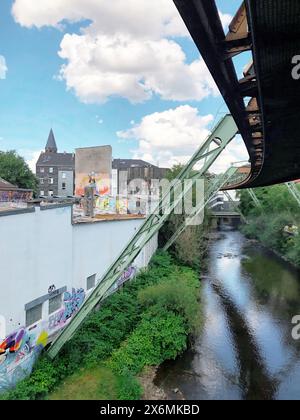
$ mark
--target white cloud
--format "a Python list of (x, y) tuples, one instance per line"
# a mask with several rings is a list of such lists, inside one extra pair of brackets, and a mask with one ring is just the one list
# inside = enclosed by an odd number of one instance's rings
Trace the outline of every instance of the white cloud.
[(208, 125), (213, 119), (213, 115), (200, 116), (197, 109), (187, 105), (179, 107), (162, 112), (159, 112), (145, 116), (140, 123), (129, 129), (116, 134), (123, 139), (134, 139), (139, 141), (138, 149), (134, 151), (134, 158), (144, 159), (154, 163), (158, 162), (162, 166), (172, 166), (173, 164), (186, 162), (196, 150), (209, 133)]
[[(246, 147), (240, 135), (236, 137), (227, 147), (222, 153), (218, 159), (211, 168), (211, 172), (218, 173), (225, 172), (233, 164), (238, 162), (243, 162), (247, 163), (249, 159), (249, 155), (247, 151)], [(244, 165), (241, 163), (239, 166)]]
[(220, 10), (219, 13), (224, 30), (227, 31), (230, 24), (233, 18), (230, 14), (223, 14)]
[(0, 55), (0, 79), (4, 79), (6, 78), (6, 74), (8, 70), (5, 58), (4, 56)]
[[(189, 36), (184, 24), (172, 0), (127, 0), (124, 7), (124, 0), (38, 0), (15, 0), (12, 11), (16, 21), (26, 27), (41, 27), (47, 25), (59, 27), (67, 21), (78, 22), (87, 19), (91, 21), (79, 34), (64, 34), (59, 54), (67, 63), (61, 67), (60, 79), (65, 81), (68, 89), (72, 89), (82, 102), (89, 103), (102, 103), (114, 96), (123, 97), (134, 103), (145, 101), (155, 94), (166, 100), (184, 101), (189, 100), (201, 100), (210, 95), (217, 95), (218, 91), (203, 60), (199, 58), (192, 63), (188, 63), (184, 51), (176, 41), (176, 37), (184, 37)], [(229, 15), (221, 15), (223, 23), (228, 23)]]
[(34, 150), (21, 149), (17, 150), (17, 152), (20, 156), (24, 157), (25, 160), (28, 165), (34, 174), (35, 172), (36, 174), (36, 164), (38, 159), (40, 155), (43, 151), (41, 150)]
[[(213, 119), (212, 115), (201, 116), (197, 109), (188, 105), (184, 105), (170, 110), (145, 116), (140, 123), (127, 130), (116, 133), (121, 139), (129, 140), (133, 139), (138, 141), (138, 148), (133, 151), (134, 158), (142, 159), (163, 166), (170, 167), (178, 163), (186, 163), (200, 146), (210, 133), (210, 126)], [(241, 139), (237, 139), (225, 150), (213, 168), (214, 172), (223, 172), (234, 162), (248, 159), (248, 155), (245, 147)]]

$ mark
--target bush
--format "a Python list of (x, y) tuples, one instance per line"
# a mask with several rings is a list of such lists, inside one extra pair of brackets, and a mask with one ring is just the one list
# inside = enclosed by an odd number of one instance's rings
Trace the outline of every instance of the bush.
[(165, 312), (154, 316), (151, 310), (143, 316), (143, 320), (132, 334), (119, 349), (114, 352), (110, 361), (109, 365), (116, 373), (124, 375), (129, 374), (137, 374), (146, 366), (153, 366), (162, 363), (164, 360), (173, 359), (186, 348), (187, 336), (184, 323), (181, 317), (170, 312)]
[(108, 359), (112, 356), (111, 362), (116, 372), (121, 373), (119, 392), (120, 399), (134, 399), (141, 394), (141, 389), (132, 374), (138, 372), (146, 365), (158, 364), (166, 359), (173, 358), (186, 348), (187, 335), (193, 322), (192, 315), (197, 313), (197, 300), (199, 284), (196, 274), (190, 269), (177, 267), (170, 254), (159, 252), (152, 260), (148, 270), (141, 272), (135, 280), (125, 285), (123, 289), (106, 300), (99, 311), (90, 314), (73, 338), (67, 343), (54, 361), (50, 361), (47, 357), (43, 356), (39, 359), (31, 376), (17, 384), (16, 388), (10, 392), (0, 395), (1, 400), (32, 400), (43, 399), (50, 393), (67, 377), (72, 375), (80, 369), (89, 369)]
[(299, 208), (296, 201), (288, 191), (284, 185), (274, 187), (264, 188), (256, 190), (256, 194), (261, 202), (262, 208), (254, 208), (247, 192), (240, 193), (241, 197), (241, 208), (248, 217), (249, 224), (243, 227), (243, 232), (250, 238), (259, 240), (266, 246), (276, 251), (286, 258), (296, 266), (300, 266), (300, 237), (289, 239), (284, 235), (283, 230), (286, 225), (290, 223), (300, 226), (300, 215)]
[(138, 400), (141, 398), (142, 394), (143, 391), (141, 386), (137, 379), (132, 375), (131, 374), (128, 374), (120, 376), (118, 383), (117, 389), (118, 395), (118, 400)]
[(161, 309), (161, 311), (171, 311), (181, 316), (185, 322), (186, 326), (186, 330), (190, 333), (196, 331), (197, 327), (199, 327), (200, 307), (198, 300), (200, 283), (198, 278), (194, 271), (187, 268), (176, 270), (165, 280), (156, 285), (153, 285), (140, 291), (138, 295), (138, 300), (143, 307), (149, 307), (155, 305)]

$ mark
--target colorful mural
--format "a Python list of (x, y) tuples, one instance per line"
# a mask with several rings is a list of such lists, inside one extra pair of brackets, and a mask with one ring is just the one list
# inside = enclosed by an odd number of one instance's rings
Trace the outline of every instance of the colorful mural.
[(127, 214), (128, 206), (128, 199), (126, 198), (113, 197), (108, 195), (106, 196), (100, 197), (96, 197), (95, 200), (95, 214), (121, 214), (123, 215)]
[(128, 281), (133, 279), (136, 276), (137, 272), (137, 268), (133, 266), (130, 266), (123, 274), (119, 279), (108, 291), (105, 296), (106, 299), (109, 295), (110, 295), (115, 292), (124, 284)]
[(89, 174), (84, 174), (80, 173), (76, 175), (76, 185), (75, 196), (84, 196), (85, 192), (85, 187), (89, 186), (93, 188), (95, 195), (104, 196), (110, 194), (111, 188), (111, 183), (108, 174), (97, 174), (93, 173)]
[(81, 307), (85, 299), (85, 293), (83, 289), (73, 289), (72, 292), (64, 292), (63, 309), (57, 313), (49, 317), (48, 322), (42, 322), (31, 328), (22, 327), (15, 332), (7, 336), (0, 344), (0, 392), (15, 386), (17, 382), (23, 379), (30, 374), (37, 359), (43, 349), (49, 341), (49, 337), (64, 327)]
[(0, 191), (0, 201), (1, 203), (12, 202), (26, 202), (32, 199), (33, 193), (30, 191), (21, 191), (15, 190), (17, 191)]
[(0, 348), (0, 390), (2, 391), (14, 387), (18, 381), (23, 379), (30, 374), (37, 359), (42, 350), (46, 346), (48, 339), (48, 333), (41, 327), (31, 331), (24, 328), (21, 328), (16, 332), (10, 335), (1, 343)]
[(49, 317), (49, 323), (48, 328), (53, 334), (53, 330), (62, 329), (66, 324), (79, 309), (82, 305), (85, 299), (85, 293), (83, 289), (78, 289), (77, 292), (74, 288), (71, 293), (65, 291), (64, 298), (64, 308), (57, 313)]

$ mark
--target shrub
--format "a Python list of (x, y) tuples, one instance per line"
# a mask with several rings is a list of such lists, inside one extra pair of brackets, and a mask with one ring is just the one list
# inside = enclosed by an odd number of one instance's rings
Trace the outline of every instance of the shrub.
[[(189, 326), (192, 322), (192, 312), (196, 313), (197, 295), (198, 282), (197, 277), (192, 270), (176, 266), (171, 256), (166, 253), (159, 252), (152, 260), (148, 270), (141, 272), (133, 282), (129, 282), (123, 289), (106, 300), (99, 311), (90, 314), (76, 334), (63, 348), (61, 352), (54, 361), (50, 361), (46, 356), (40, 357), (31, 376), (17, 384), (16, 388), (10, 392), (0, 395), (1, 400), (34, 400), (44, 398), (58, 386), (66, 377), (70, 376), (82, 368), (89, 368), (109, 359), (113, 353), (111, 362), (117, 372), (122, 374), (120, 379), (119, 394), (120, 399), (135, 399), (142, 393), (138, 384), (132, 376), (135, 372), (139, 372), (145, 365), (160, 364), (164, 359), (174, 358), (186, 347), (187, 335), (190, 330)], [(140, 291), (144, 290), (148, 292), (143, 295)], [(161, 292), (163, 297), (158, 299)]]
[(147, 307), (155, 305), (163, 311), (171, 311), (181, 316), (186, 324), (186, 329), (189, 333), (194, 332), (199, 325), (200, 307), (198, 300), (200, 283), (194, 271), (187, 268), (175, 270), (168, 278), (156, 285), (153, 285), (140, 291), (138, 295), (138, 300), (142, 306)]
[(110, 361), (109, 365), (116, 373), (125, 375), (129, 373), (136, 374), (142, 370), (144, 366), (150, 366), (157, 365), (168, 359), (173, 359), (186, 348), (187, 335), (184, 323), (181, 317), (170, 312), (166, 312), (153, 316), (153, 312), (150, 311), (143, 316), (143, 320), (132, 334), (119, 349), (114, 352)]
[(118, 399), (119, 400), (138, 400), (141, 398), (142, 394), (142, 388), (140, 384), (136, 378), (131, 374), (128, 373), (128, 374), (120, 376), (119, 379), (117, 387)]

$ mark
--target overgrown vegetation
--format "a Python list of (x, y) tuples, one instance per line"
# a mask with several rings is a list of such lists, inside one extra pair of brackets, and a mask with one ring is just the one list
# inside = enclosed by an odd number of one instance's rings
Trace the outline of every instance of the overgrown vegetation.
[(276, 251), (286, 258), (295, 265), (300, 266), (300, 237), (299, 235), (289, 239), (283, 232), (285, 226), (291, 223), (296, 226), (300, 227), (300, 210), (298, 204), (285, 185), (279, 185), (272, 187), (255, 189), (255, 192), (262, 206), (261, 208), (255, 207), (251, 198), (246, 191), (240, 192), (241, 206), (241, 210), (248, 219), (249, 224), (243, 228), (244, 232), (248, 237), (258, 239), (265, 245)]
[[(135, 376), (146, 366), (159, 364), (168, 359), (173, 359), (187, 347), (188, 336), (200, 324), (199, 283), (197, 273), (190, 268), (176, 265), (171, 256), (165, 253), (158, 253), (153, 259), (148, 270), (142, 273), (132, 282), (128, 284), (119, 292), (107, 299), (100, 310), (90, 315), (77, 333), (53, 362), (44, 355), (40, 358), (31, 376), (18, 384), (16, 388), (10, 392), (0, 395), (0, 399), (19, 400), (32, 400), (48, 398), (59, 399), (85, 399), (94, 392), (96, 399), (110, 398), (127, 399), (138, 399), (142, 395), (142, 390)], [(89, 381), (83, 381), (89, 376)]]
[[(210, 215), (207, 209), (204, 212), (204, 218), (202, 224), (194, 226), (188, 226), (170, 249), (170, 253), (175, 256), (178, 261), (199, 271), (207, 250), (207, 243), (206, 238), (210, 228)], [(174, 234), (185, 220), (185, 214), (172, 214), (160, 231), (160, 243), (165, 244)], [(171, 181), (178, 177), (179, 174), (183, 168), (183, 165), (176, 165), (166, 173), (169, 181)], [(196, 194), (194, 189), (193, 194), (193, 204), (195, 207), (196, 201)]]

